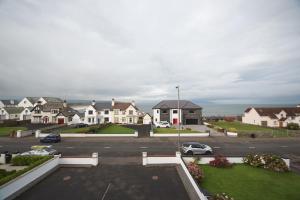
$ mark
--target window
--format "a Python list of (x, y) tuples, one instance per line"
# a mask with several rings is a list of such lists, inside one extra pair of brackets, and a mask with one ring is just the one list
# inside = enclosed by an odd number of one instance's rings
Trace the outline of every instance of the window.
[(122, 122), (126, 122), (126, 118), (124, 117), (122, 117)]
[(117, 117), (114, 118), (114, 123), (119, 123), (119, 118)]
[(25, 110), (26, 115), (28, 112), (28, 110)]
[(157, 118), (155, 118), (156, 123), (157, 122)]
[(114, 114), (117, 115), (119, 114), (119, 110), (114, 110)]
[(162, 110), (163, 114), (167, 114), (167, 110)]
[(105, 114), (109, 114), (109, 110), (105, 110), (104, 113)]
[(126, 113), (126, 111), (122, 111), (122, 114), (125, 115)]
[(107, 117), (105, 117), (104, 120), (104, 122), (109, 122), (109, 118)]
[(192, 114), (194, 113), (194, 110), (189, 110), (189, 113)]
[(133, 118), (129, 118), (129, 123), (132, 123), (133, 120), (131, 119)]
[(132, 115), (133, 115), (133, 110), (129, 110), (129, 114)]
[(93, 113), (93, 110), (89, 110), (88, 113), (90, 115), (94, 114)]
[(15, 115), (15, 117), (18, 117), (18, 115)]
[(57, 109), (52, 109), (51, 112), (52, 114), (56, 114), (60, 111)]
[(277, 121), (274, 121), (274, 125), (278, 124), (277, 123)]
[(91, 121), (91, 118), (88, 118), (88, 123), (92, 122)]
[(25, 104), (28, 102), (25, 100), (24, 103)]
[(159, 114), (159, 110), (157, 110), (158, 115)]
[(92, 122), (94, 122), (94, 118), (92, 118)]
[(177, 114), (178, 112), (178, 110), (173, 110), (173, 114)]

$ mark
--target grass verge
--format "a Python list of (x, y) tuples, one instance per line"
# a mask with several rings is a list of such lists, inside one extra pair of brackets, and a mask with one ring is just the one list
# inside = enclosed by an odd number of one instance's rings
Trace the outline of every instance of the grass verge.
[[(165, 134), (170, 133), (178, 133), (178, 130), (175, 128), (155, 128), (154, 131), (154, 133), (160, 133), (164, 134), (165, 132)], [(200, 132), (192, 130), (186, 129), (184, 130), (180, 130), (180, 133), (200, 133)]]
[(16, 132), (18, 130), (27, 130), (27, 128), (25, 127), (0, 127), (0, 136), (8, 136), (11, 132), (15, 131)]

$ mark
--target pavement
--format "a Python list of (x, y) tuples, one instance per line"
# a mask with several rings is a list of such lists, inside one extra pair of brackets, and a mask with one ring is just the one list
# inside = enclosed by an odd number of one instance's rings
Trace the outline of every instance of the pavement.
[(164, 200), (168, 199), (177, 200), (186, 200), (190, 199), (178, 174), (175, 166), (154, 166), (146, 167), (139, 165), (111, 165), (101, 164), (97, 167), (87, 168), (60, 168), (43, 180), (16, 198), (18, 200), (54, 200), (66, 199), (79, 200), (85, 199), (106, 200), (129, 200), (133, 199), (140, 200), (154, 199), (159, 200)]

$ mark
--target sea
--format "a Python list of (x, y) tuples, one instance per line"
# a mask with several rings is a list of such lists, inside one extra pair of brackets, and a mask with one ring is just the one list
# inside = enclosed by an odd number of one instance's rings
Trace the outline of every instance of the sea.
[[(248, 107), (296, 107), (296, 105), (294, 104), (197, 104), (202, 107), (202, 112), (203, 116), (241, 116)], [(143, 103), (139, 103), (141, 104), (137, 104), (138, 108), (143, 111), (152, 114), (152, 107), (156, 104)]]

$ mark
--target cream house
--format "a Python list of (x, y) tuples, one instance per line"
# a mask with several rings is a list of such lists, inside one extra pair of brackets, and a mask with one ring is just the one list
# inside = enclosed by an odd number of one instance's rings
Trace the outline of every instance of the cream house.
[(112, 111), (113, 109), (112, 117), (112, 121), (113, 123), (128, 124), (137, 124), (138, 122), (139, 116), (138, 109), (135, 105), (135, 103), (134, 101), (130, 102), (116, 102), (113, 98), (112, 101)]
[(256, 108), (252, 107), (246, 109), (242, 118), (242, 122), (248, 124), (271, 127), (286, 127), (288, 123), (296, 123), (300, 125), (300, 108), (298, 107), (291, 107), (275, 108), (277, 107), (271, 108)]
[(27, 97), (23, 98), (18, 104), (18, 107), (23, 107), (25, 108), (30, 107), (34, 107), (35, 103), (37, 103), (37, 102), (39, 99), (39, 97)]

